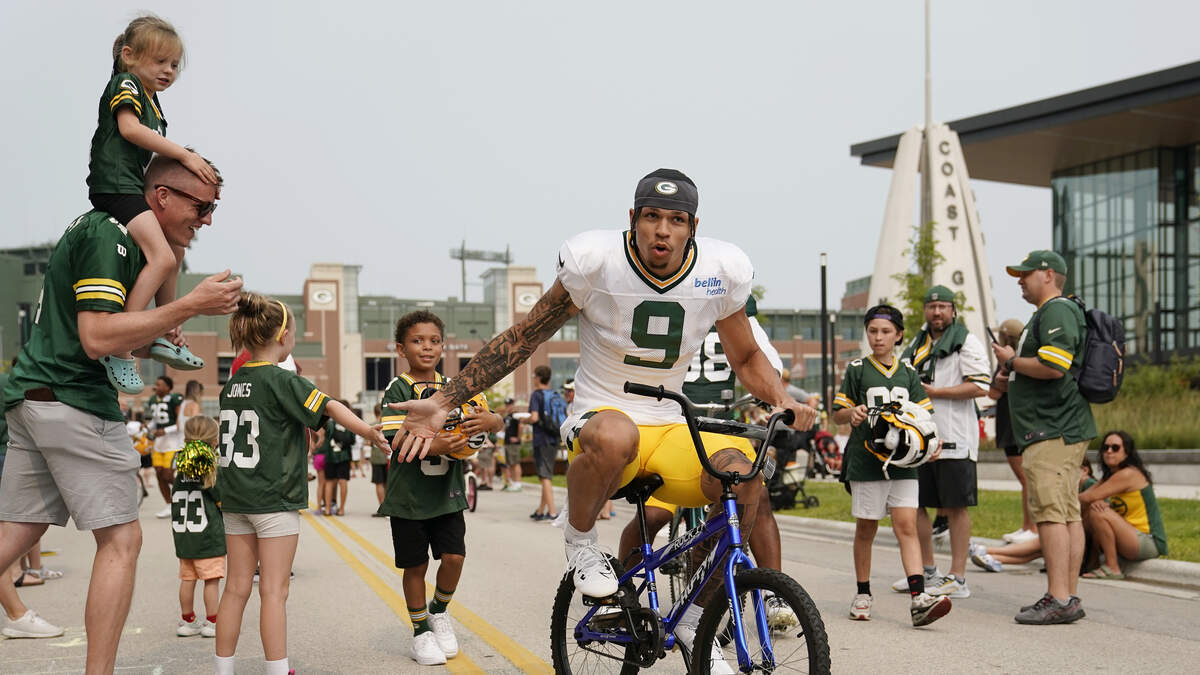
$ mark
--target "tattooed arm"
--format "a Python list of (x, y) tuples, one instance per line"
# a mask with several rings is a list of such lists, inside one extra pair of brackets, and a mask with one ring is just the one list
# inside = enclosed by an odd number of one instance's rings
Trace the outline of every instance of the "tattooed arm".
[(442, 389), (429, 398), (390, 405), (394, 408), (408, 411), (403, 427), (405, 434), (397, 433), (393, 439), (393, 448), (403, 438), (400, 456), (410, 461), (424, 457), (428, 450), (429, 443), (440, 428), (448, 411), (467, 402), (473, 396), (494, 384), (529, 358), (533, 351), (580, 311), (572, 302), (569, 295), (560, 282), (556, 281), (538, 301), (524, 320), (495, 337), (477, 353), (465, 367)]

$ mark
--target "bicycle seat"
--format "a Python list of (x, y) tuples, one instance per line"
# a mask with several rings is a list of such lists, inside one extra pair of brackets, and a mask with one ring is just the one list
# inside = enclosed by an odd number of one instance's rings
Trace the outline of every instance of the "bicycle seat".
[(663, 479), (658, 473), (644, 476), (636, 477), (612, 495), (611, 500), (618, 500), (623, 499), (632, 504), (643, 502), (656, 490), (663, 485)]

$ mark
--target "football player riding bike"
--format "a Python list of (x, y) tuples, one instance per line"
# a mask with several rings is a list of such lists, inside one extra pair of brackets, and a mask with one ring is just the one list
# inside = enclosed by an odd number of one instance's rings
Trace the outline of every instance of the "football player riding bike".
[[(721, 482), (703, 471), (676, 403), (625, 394), (621, 388), (627, 380), (679, 391), (689, 364), (714, 323), (730, 365), (749, 392), (772, 405), (793, 410), (796, 430), (811, 427), (817, 411), (794, 400), (757, 344), (744, 309), (754, 274), (749, 260), (737, 246), (718, 240), (696, 237), (698, 192), (692, 180), (678, 170), (658, 169), (638, 182), (627, 230), (589, 231), (569, 239), (559, 251), (556, 281), (523, 320), (491, 340), (446, 387), (427, 399), (392, 405), (407, 412), (402, 433), (396, 435), (401, 455), (411, 461), (424, 456), (448, 412), (513, 371), (572, 316), (579, 316), (580, 355), (574, 412), (560, 428), (572, 458), (568, 472), (568, 522), (565, 531), (567, 556), (576, 587), (587, 596), (606, 597), (618, 591), (617, 577), (597, 544), (596, 518), (608, 497), (636, 476), (659, 473), (665, 481), (654, 496), (680, 506), (703, 506), (720, 498)], [(721, 471), (749, 472), (753, 464), (728, 436), (704, 434), (712, 466)], [(758, 501), (767, 497), (761, 480), (736, 486), (744, 530), (751, 530)]]

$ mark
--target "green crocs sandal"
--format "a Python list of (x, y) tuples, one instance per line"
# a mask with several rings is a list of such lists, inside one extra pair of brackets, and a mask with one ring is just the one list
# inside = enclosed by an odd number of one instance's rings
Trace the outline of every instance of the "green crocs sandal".
[(125, 359), (111, 355), (100, 357), (99, 362), (105, 367), (109, 381), (118, 390), (127, 394), (140, 394), (146, 386), (137, 371), (134, 359)]
[(204, 360), (194, 355), (186, 346), (176, 346), (164, 338), (158, 338), (152, 344), (149, 351), (149, 356), (153, 359), (178, 370), (198, 370), (205, 366)]

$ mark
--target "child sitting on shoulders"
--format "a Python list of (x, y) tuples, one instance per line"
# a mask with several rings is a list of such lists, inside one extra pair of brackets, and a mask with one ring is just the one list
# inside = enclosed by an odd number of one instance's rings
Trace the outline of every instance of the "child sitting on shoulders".
[[(171, 511), (175, 551), (180, 563), (180, 583), (179, 598), (182, 616), (175, 633), (181, 637), (195, 636), (215, 637), (220, 579), (224, 578), (226, 547), (224, 526), (215, 487), (217, 475), (217, 458), (215, 447), (218, 443), (219, 427), (214, 419), (206, 416), (193, 416), (184, 424), (185, 446), (176, 456), (176, 468), (172, 490)], [(197, 580), (203, 580), (204, 620), (200, 620), (194, 611), (194, 596)]]
[[(470, 413), (447, 420), (449, 429), (434, 440), (426, 458), (408, 462), (394, 452), (387, 473), (387, 488), (378, 512), (390, 517), (396, 567), (403, 569), (403, 589), (414, 632), (412, 659), (423, 665), (440, 665), (458, 654), (458, 644), (446, 610), (461, 577), (465, 556), (465, 522), (462, 511), (467, 508), (462, 461), (481, 448), (487, 433), (503, 427), (502, 417), (489, 411), (482, 397), (475, 397)], [(446, 379), (435, 369), (443, 354), (444, 325), (441, 319), (428, 311), (415, 311), (400, 318), (395, 329), (396, 354), (407, 361), (408, 370), (390, 383), (382, 399), (383, 432), (390, 440), (403, 425), (405, 413), (388, 408), (388, 404), (426, 397), (445, 385)], [(440, 561), (436, 577), (436, 590), (434, 600), (426, 607), (425, 579), (430, 553)]]

